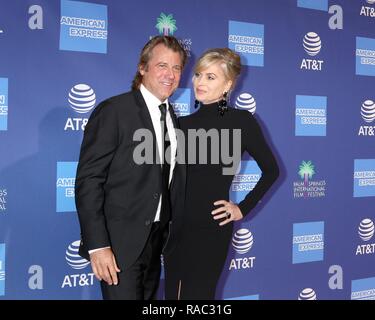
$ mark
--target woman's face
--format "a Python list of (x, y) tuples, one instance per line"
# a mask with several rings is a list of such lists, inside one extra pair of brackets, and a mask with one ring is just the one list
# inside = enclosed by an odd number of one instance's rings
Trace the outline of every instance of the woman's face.
[(220, 100), (223, 96), (223, 92), (228, 92), (232, 84), (232, 81), (226, 79), (222, 67), (220, 66), (221, 62), (217, 62), (204, 69), (199, 72), (195, 73), (193, 77), (193, 83), (195, 96), (197, 100), (204, 104), (209, 104)]

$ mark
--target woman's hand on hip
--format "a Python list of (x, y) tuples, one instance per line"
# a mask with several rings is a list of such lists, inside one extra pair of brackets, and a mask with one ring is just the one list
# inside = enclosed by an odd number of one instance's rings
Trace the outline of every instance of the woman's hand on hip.
[(215, 220), (221, 219), (225, 219), (219, 223), (220, 227), (232, 221), (237, 221), (242, 219), (243, 215), (239, 207), (231, 201), (221, 200), (218, 201), (214, 202), (215, 207), (216, 206), (221, 205), (220, 207), (211, 212), (212, 215)]

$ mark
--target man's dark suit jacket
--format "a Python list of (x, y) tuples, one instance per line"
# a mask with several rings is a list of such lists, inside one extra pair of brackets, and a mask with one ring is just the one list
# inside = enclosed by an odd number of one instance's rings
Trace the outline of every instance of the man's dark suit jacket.
[[(118, 266), (122, 270), (131, 266), (140, 255), (149, 235), (155, 216), (162, 188), (162, 175), (160, 161), (156, 162), (155, 156), (152, 164), (136, 164), (133, 159), (133, 151), (140, 142), (133, 140), (133, 134), (138, 129), (147, 129), (152, 132), (153, 142), (153, 154), (158, 154), (155, 133), (147, 106), (140, 91), (136, 90), (109, 99), (99, 104), (93, 112), (85, 129), (76, 177), (75, 194), (76, 205), (81, 229), (81, 242), (79, 254), (89, 260), (88, 250), (104, 247), (111, 246), (116, 258)], [(171, 199), (172, 215), (181, 214), (185, 195), (185, 167), (180, 165), (176, 164), (171, 184)], [(177, 120), (172, 108), (169, 107), (175, 128), (177, 126)]]

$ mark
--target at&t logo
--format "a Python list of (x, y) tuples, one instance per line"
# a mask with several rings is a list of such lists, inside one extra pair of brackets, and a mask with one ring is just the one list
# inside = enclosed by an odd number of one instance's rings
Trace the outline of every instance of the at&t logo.
[[(366, 242), (370, 241), (374, 235), (374, 231), (375, 227), (373, 222), (370, 218), (366, 218), (361, 221), (359, 226), (358, 229), (358, 234), (361, 239)], [(356, 255), (373, 254), (375, 251), (375, 243), (369, 243), (371, 244), (366, 244), (358, 245), (356, 251)]]
[[(303, 47), (305, 51), (309, 56), (313, 57), (319, 54), (322, 47), (322, 43), (320, 38), (318, 34), (314, 32), (309, 32), (304, 36), (303, 41)], [(311, 70), (316, 71), (320, 71), (322, 70), (322, 66), (324, 62), (323, 60), (309, 59), (304, 58), (306, 59), (303, 59), (300, 68), (301, 69)]]
[[(252, 233), (247, 229), (243, 228), (238, 230), (237, 230), (233, 236), (232, 241), (232, 245), (234, 249), (238, 254), (243, 255), (249, 252), (253, 245), (254, 241)], [(254, 264), (255, 257), (246, 257), (242, 258), (238, 258), (232, 259), (230, 263), (229, 270), (236, 269), (234, 270), (253, 268)]]
[[(68, 265), (74, 269), (78, 270), (86, 268), (90, 263), (89, 261), (79, 256), (78, 252), (80, 243), (80, 241), (78, 240), (71, 243), (68, 247), (65, 253), (65, 258)], [(84, 273), (80, 274), (73, 274), (65, 275), (61, 288), (70, 287), (70, 288), (75, 287), (90, 286), (94, 284), (94, 273)]]
[[(361, 8), (360, 15), (367, 16), (365, 17), (370, 17), (374, 18), (375, 16), (375, 8), (373, 7), (366, 6), (362, 6)], [(375, 4), (375, 0), (366, 0), (367, 3), (371, 5)]]
[[(364, 121), (369, 124), (373, 123), (375, 119), (375, 104), (373, 100), (367, 100), (362, 103), (361, 110), (361, 116), (363, 120)], [(361, 125), (358, 134), (358, 136), (374, 136), (374, 132), (375, 126), (369, 125), (363, 125), (362, 127)]]
[(373, 237), (374, 233), (374, 224), (371, 219), (365, 218), (367, 219), (363, 219), (360, 224), (358, 233), (360, 237), (363, 241), (368, 241)]
[(315, 291), (311, 288), (306, 288), (302, 290), (299, 295), (298, 300), (317, 300), (317, 297)]
[[(92, 88), (86, 84), (77, 84), (70, 90), (68, 100), (70, 106), (73, 110), (79, 114), (85, 114), (91, 111), (95, 106), (96, 100), (96, 96)], [(76, 118), (68, 118), (65, 125), (64, 129), (65, 131), (69, 130), (76, 131), (82, 130), (83, 131), (88, 121), (88, 118), (74, 117)]]
[(256, 110), (256, 102), (253, 96), (249, 93), (243, 93), (238, 97), (237, 98), (235, 104), (235, 108), (238, 109), (242, 110), (246, 110), (254, 114)]
[(70, 266), (74, 269), (82, 269), (88, 266), (90, 263), (89, 261), (81, 257), (78, 253), (80, 242), (81, 241), (77, 240), (70, 244), (66, 251), (66, 255), (65, 258), (69, 266)]

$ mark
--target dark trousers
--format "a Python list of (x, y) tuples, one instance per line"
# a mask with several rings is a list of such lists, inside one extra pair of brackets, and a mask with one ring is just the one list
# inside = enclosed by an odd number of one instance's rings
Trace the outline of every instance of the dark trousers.
[(108, 285), (105, 281), (101, 281), (101, 286), (103, 298), (105, 300), (155, 300), (159, 284), (161, 268), (160, 258), (165, 236), (165, 228), (161, 227), (159, 222), (154, 222), (148, 239), (144, 248), (141, 254), (135, 263), (130, 267), (117, 274), (119, 281), (118, 285)]

